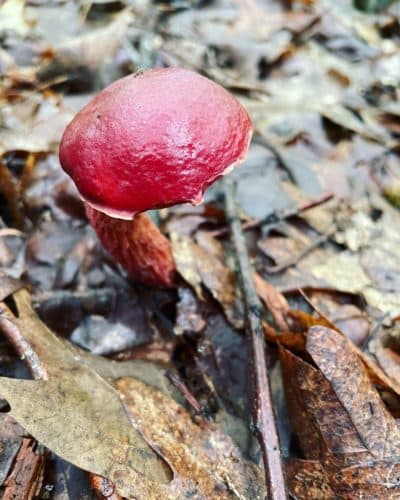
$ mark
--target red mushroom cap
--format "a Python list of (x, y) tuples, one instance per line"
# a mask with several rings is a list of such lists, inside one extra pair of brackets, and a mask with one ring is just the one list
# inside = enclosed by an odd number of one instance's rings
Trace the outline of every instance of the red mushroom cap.
[(129, 219), (139, 212), (185, 202), (200, 203), (206, 188), (235, 165), (244, 159), (251, 139), (252, 129), (250, 118), (239, 102), (221, 86), (196, 73), (181, 68), (152, 69), (138, 75), (130, 75), (113, 83), (100, 93), (78, 113), (65, 130), (60, 147), (60, 159), (62, 167), (73, 178), (82, 197), (94, 208), (114, 217)]

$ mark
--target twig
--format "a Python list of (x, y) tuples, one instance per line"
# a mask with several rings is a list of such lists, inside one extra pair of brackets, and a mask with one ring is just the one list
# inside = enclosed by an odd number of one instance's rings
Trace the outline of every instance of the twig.
[(375, 321), (375, 323), (370, 329), (366, 337), (363, 341), (359, 347), (361, 351), (366, 351), (369, 343), (375, 336), (382, 327), (386, 319), (390, 318), (390, 314), (391, 313), (387, 312), (383, 314)]
[[(246, 231), (252, 229), (265, 225), (274, 226), (278, 223), (288, 218), (296, 216), (303, 212), (327, 202), (335, 196), (331, 192), (325, 192), (315, 197), (311, 198), (294, 208), (283, 210), (279, 212), (274, 212), (265, 217), (266, 218), (251, 220), (242, 224), (242, 231)], [(221, 237), (227, 235), (229, 231), (229, 227), (224, 227), (210, 232), (213, 237)]]
[(323, 234), (319, 236), (314, 240), (300, 252), (295, 256), (279, 264), (271, 265), (265, 264), (264, 269), (269, 274), (274, 274), (279, 273), (291, 267), (296, 266), (299, 262), (301, 260), (313, 250), (317, 248), (329, 240), (330, 237), (334, 234), (334, 230), (330, 230), (327, 234)]
[(48, 375), (47, 370), (43, 366), (37, 354), (25, 339), (16, 325), (12, 321), (12, 316), (7, 307), (4, 303), (0, 303), (0, 330), (6, 337), (17, 353), (26, 363), (32, 375), (35, 380), (48, 380)]
[(232, 181), (228, 177), (225, 181), (225, 209), (237, 258), (238, 269), (241, 280), (247, 315), (247, 335), (251, 350), (250, 366), (252, 383), (252, 415), (254, 427), (262, 451), (267, 491), (267, 499), (272, 500), (283, 500), (287, 498), (285, 482), (279, 441), (273, 406), (269, 379), (266, 362), (264, 336), (261, 321), (261, 304), (256, 291), (252, 276), (252, 272), (244, 236), (233, 195)]
[(191, 393), (185, 383), (176, 375), (169, 371), (165, 375), (172, 384), (182, 395), (186, 401), (192, 408), (196, 413), (201, 413), (201, 405)]

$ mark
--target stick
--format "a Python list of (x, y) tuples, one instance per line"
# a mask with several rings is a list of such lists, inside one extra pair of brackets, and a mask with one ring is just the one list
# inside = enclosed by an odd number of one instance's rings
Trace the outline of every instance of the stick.
[(233, 188), (231, 180), (225, 178), (225, 209), (237, 258), (237, 264), (242, 286), (247, 315), (247, 324), (246, 333), (250, 346), (251, 358), (249, 362), (251, 372), (252, 388), (252, 417), (255, 431), (261, 448), (264, 466), (268, 500), (283, 500), (287, 498), (285, 482), (279, 440), (276, 425), (266, 361), (264, 336), (260, 318), (261, 314), (261, 304), (256, 291), (252, 276), (252, 271), (246, 247), (246, 243), (235, 203), (233, 197)]
[(19, 356), (24, 360), (32, 375), (35, 380), (48, 380), (48, 375), (47, 370), (43, 367), (37, 354), (24, 338), (19, 329), (12, 321), (12, 316), (7, 307), (4, 303), (0, 303), (0, 330), (14, 348)]
[(166, 374), (167, 379), (171, 382), (174, 387), (182, 394), (186, 401), (192, 408), (196, 413), (201, 413), (201, 405), (191, 393), (185, 383), (176, 375), (169, 371)]
[(323, 234), (319, 236), (307, 246), (297, 255), (279, 264), (273, 265), (264, 264), (265, 271), (269, 274), (274, 274), (279, 273), (291, 267), (296, 266), (299, 262), (301, 260), (313, 250), (317, 248), (324, 243), (328, 241), (330, 237), (334, 234), (334, 230), (330, 230), (327, 234)]
[[(247, 221), (242, 224), (242, 230), (245, 231), (266, 225), (273, 226), (286, 219), (298, 215), (303, 212), (320, 205), (332, 199), (335, 196), (329, 192), (325, 192), (317, 196), (306, 201), (294, 208), (284, 210), (272, 213), (262, 219), (256, 219)], [(229, 231), (228, 227), (224, 227), (210, 232), (213, 237), (221, 237), (227, 235)]]

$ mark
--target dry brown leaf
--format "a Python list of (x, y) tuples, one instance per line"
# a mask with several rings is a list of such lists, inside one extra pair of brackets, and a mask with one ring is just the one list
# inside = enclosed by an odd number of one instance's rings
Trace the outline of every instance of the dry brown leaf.
[(11, 405), (11, 414), (28, 432), (54, 452), (77, 466), (89, 471), (106, 477), (115, 482), (117, 492), (126, 497), (136, 497), (137, 487), (145, 476), (156, 482), (168, 483), (171, 477), (169, 469), (164, 462), (148, 445), (133, 427), (127, 418), (119, 397), (116, 391), (92, 369), (81, 361), (80, 357), (68, 350), (37, 317), (31, 307), (29, 295), (23, 288), (13, 295), (18, 311), (18, 317), (10, 319), (3, 314), (0, 318), (1, 326), (15, 326), (22, 333), (26, 347), (24, 355), (36, 360), (43, 373), (48, 375), (48, 380), (19, 380), (0, 377), (0, 393)]
[[(354, 491), (363, 491), (369, 487), (379, 495), (371, 498), (396, 498), (400, 493), (400, 482), (393, 480), (392, 471), (400, 467), (400, 431), (395, 420), (386, 408), (377, 391), (374, 387), (364, 366), (347, 339), (339, 333), (324, 327), (312, 327), (307, 336), (306, 351), (317, 367), (282, 348), (281, 355), (286, 394), (294, 427), (304, 455), (307, 459), (319, 461), (326, 472), (326, 477), (330, 487), (339, 498), (354, 498)], [(316, 485), (321, 488), (326, 486), (323, 480)]]
[(364, 466), (354, 466), (341, 469), (337, 475), (329, 475), (318, 461), (291, 459), (287, 465), (287, 473), (290, 489), (296, 498), (307, 500), (319, 500), (338, 499), (350, 500), (362, 498), (394, 500), (398, 498), (399, 480), (398, 482), (399, 465), (384, 461), (380, 462), (376, 461)]
[(266, 340), (270, 342), (276, 343), (288, 349), (301, 354), (305, 352), (306, 339), (306, 335), (301, 332), (282, 332), (278, 333), (273, 329), (265, 322), (263, 322), (263, 327)]
[(304, 311), (300, 310), (291, 309), (288, 314), (290, 317), (292, 322), (291, 323), (292, 327), (295, 331), (299, 331), (306, 332), (313, 326), (324, 326), (332, 329), (337, 331), (338, 329), (325, 317), (319, 314), (315, 317), (308, 313)]
[(334, 493), (330, 486), (326, 472), (323, 468), (319, 461), (291, 459), (286, 462), (286, 469), (288, 480), (290, 490), (296, 499), (309, 500), (323, 500), (334, 499), (335, 497)]
[(187, 236), (176, 233), (171, 233), (173, 255), (179, 272), (182, 276), (193, 288), (199, 298), (203, 298), (201, 287), (202, 284), (210, 291), (215, 300), (219, 302), (223, 308), (227, 318), (232, 325), (237, 328), (243, 327), (243, 308), (238, 296), (238, 288), (236, 284), (235, 274), (230, 268), (225, 265), (214, 255), (208, 252), (194, 242)]
[(254, 272), (253, 277), (257, 292), (257, 293), (272, 315), (277, 326), (280, 330), (284, 331), (289, 329), (288, 318), (290, 311), (290, 307), (284, 296), (272, 285), (262, 278), (258, 273)]
[(189, 412), (162, 393), (133, 379), (125, 378), (118, 381), (115, 385), (122, 395), (125, 406), (134, 426), (138, 428), (148, 441), (157, 447), (174, 472), (174, 479), (167, 485), (156, 485), (143, 480), (139, 497), (150, 500), (191, 498), (198, 499), (262, 499), (265, 495), (262, 472), (259, 468), (244, 459), (233, 441), (221, 432), (216, 425), (204, 420), (193, 421)]
[[(394, 419), (386, 409), (378, 393), (371, 382), (363, 365), (352, 348), (350, 348), (351, 344), (345, 337), (330, 329), (322, 327), (314, 327), (308, 332), (306, 349), (324, 376), (330, 383), (338, 399), (351, 420), (352, 425), (356, 429), (355, 442), (361, 442), (371, 456), (376, 459), (389, 459), (400, 455), (400, 431)], [(342, 435), (340, 448), (345, 451), (352, 448), (353, 439), (350, 434), (346, 436)]]

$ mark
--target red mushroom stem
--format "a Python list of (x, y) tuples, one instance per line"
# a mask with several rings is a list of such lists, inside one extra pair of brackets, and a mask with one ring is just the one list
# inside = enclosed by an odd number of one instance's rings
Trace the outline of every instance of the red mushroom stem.
[(164, 287), (170, 286), (174, 283), (176, 275), (176, 268), (169, 241), (161, 232), (148, 215), (144, 213), (137, 213), (132, 220), (124, 220), (111, 217), (85, 204), (88, 218), (90, 223), (95, 230), (103, 246), (113, 257), (117, 262), (125, 268), (130, 277), (149, 285)]

